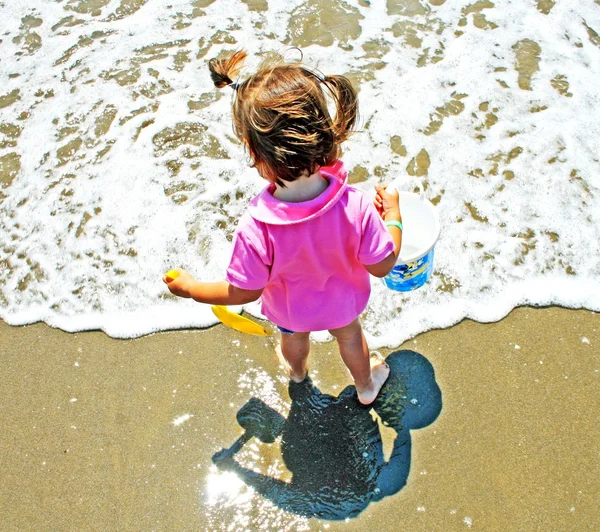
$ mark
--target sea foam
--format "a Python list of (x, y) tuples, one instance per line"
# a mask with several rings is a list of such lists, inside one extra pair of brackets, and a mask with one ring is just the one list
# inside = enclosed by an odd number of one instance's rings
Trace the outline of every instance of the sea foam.
[[(295, 59), (300, 45), (306, 62), (327, 74), (346, 74), (360, 90), (361, 128), (344, 146), (344, 159), (354, 185), (372, 195), (374, 183), (386, 182), (411, 191), (421, 187), (438, 208), (443, 232), (435, 248), (435, 273), (425, 287), (406, 294), (394, 293), (374, 279), (371, 300), (363, 319), (371, 347), (394, 346), (425, 330), (449, 326), (466, 317), (481, 321), (499, 320), (517, 305), (559, 305), (600, 310), (600, 207), (599, 203), (600, 103), (600, 6), (592, 1), (516, 2), (423, 1), (343, 2), (290, 1), (244, 2), (238, 0), (151, 2), (125, 0), (53, 2), (33, 1), (0, 2), (2, 31), (0, 73), (0, 318), (13, 325), (42, 321), (68, 331), (99, 329), (121, 339), (169, 329), (210, 326), (216, 321), (208, 306), (171, 297), (160, 279), (166, 270), (184, 267), (203, 280), (220, 280), (230, 257), (232, 233), (250, 198), (264, 186), (231, 131), (231, 91), (215, 91), (205, 66), (210, 56), (243, 47), (251, 53), (245, 73), (252, 72), (265, 52), (275, 50)], [(258, 317), (261, 309), (256, 302), (245, 308)]]

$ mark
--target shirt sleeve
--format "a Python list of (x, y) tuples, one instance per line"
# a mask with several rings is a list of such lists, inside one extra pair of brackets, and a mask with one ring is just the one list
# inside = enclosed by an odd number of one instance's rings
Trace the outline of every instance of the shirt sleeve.
[(365, 204), (362, 222), (362, 233), (359, 251), (359, 261), (364, 265), (370, 265), (375, 264), (383, 260), (391, 254), (395, 248), (393, 240), (388, 230), (372, 202), (365, 200)]
[(226, 271), (226, 281), (239, 288), (247, 290), (257, 290), (265, 287), (269, 278), (271, 262), (268, 256), (268, 250), (264, 240), (257, 230), (247, 223), (241, 223), (236, 231), (234, 241), (234, 246), (230, 263)]

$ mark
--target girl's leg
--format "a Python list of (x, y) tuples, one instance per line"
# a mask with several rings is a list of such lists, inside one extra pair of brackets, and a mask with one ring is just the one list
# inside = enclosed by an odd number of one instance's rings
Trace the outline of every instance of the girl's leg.
[(293, 334), (281, 334), (280, 352), (283, 357), (289, 366), (289, 373), (291, 380), (298, 383), (303, 381), (307, 375), (307, 361), (310, 349), (309, 332), (304, 332), (300, 333), (296, 332)]
[(389, 375), (390, 370), (386, 363), (379, 363), (371, 367), (371, 363), (367, 344), (358, 318), (347, 326), (329, 331), (336, 339), (338, 343), (342, 359), (349, 370), (354, 380), (360, 402), (366, 405), (371, 404), (375, 399)]

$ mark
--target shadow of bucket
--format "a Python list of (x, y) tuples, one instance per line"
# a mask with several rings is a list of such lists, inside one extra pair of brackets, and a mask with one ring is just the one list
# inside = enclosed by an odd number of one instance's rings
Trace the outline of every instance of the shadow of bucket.
[(431, 276), (433, 270), (434, 248), (440, 233), (440, 226), (438, 214), (432, 203), (421, 195), (409, 192), (400, 191), (400, 206), (403, 224), (402, 243), (400, 253), (395, 266), (392, 270), (383, 280), (387, 287), (395, 291), (404, 292), (416, 289), (424, 285)]

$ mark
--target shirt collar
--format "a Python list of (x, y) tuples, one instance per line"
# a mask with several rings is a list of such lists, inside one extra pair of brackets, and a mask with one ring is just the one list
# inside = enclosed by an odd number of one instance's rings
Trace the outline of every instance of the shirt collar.
[(303, 222), (318, 217), (328, 210), (341, 198), (347, 187), (347, 173), (341, 161), (336, 161), (333, 165), (320, 168), (321, 174), (329, 181), (329, 185), (325, 191), (315, 198), (308, 201), (293, 203), (279, 200), (273, 196), (275, 185), (269, 185), (249, 202), (249, 213), (255, 220), (274, 225), (289, 225)]

